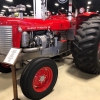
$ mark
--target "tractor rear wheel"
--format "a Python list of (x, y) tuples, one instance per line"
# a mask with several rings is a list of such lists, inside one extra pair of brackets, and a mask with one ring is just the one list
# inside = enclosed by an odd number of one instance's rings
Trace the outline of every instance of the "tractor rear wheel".
[(37, 58), (39, 59), (32, 60), (27, 66), (24, 70), (21, 76), (20, 83), (21, 88), (24, 95), (28, 98), (34, 100), (32, 99), (37, 100), (38, 100), (44, 97), (50, 93), (55, 85), (56, 81), (57, 81), (58, 73), (58, 69), (56, 64), (55, 63), (55, 62), (48, 58)]
[(74, 62), (75, 62), (77, 68), (78, 68), (84, 72), (92, 74), (99, 74), (100, 72), (100, 17), (98, 16), (99, 17), (94, 17), (89, 19), (89, 20), (84, 22), (77, 31), (77, 35), (75, 37), (75, 41), (73, 43), (74, 46), (73, 51)]
[(11, 70), (10, 66), (6, 64), (0, 63), (0, 72), (3, 73), (7, 73), (11, 72)]

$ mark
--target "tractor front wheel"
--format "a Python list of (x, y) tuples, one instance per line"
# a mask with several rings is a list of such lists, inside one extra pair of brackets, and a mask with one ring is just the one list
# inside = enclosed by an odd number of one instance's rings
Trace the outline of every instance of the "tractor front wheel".
[(21, 76), (20, 83), (21, 88), (24, 95), (28, 98), (34, 100), (32, 99), (37, 100), (38, 100), (44, 97), (50, 93), (55, 85), (55, 84), (57, 80), (58, 74), (58, 70), (57, 66), (54, 61), (50, 60), (52, 59), (44, 58), (37, 58), (39, 59), (32, 60), (27, 66), (24, 70)]
[(77, 68), (78, 68), (84, 72), (92, 74), (99, 74), (100, 72), (100, 17), (98, 16), (99, 17), (94, 17), (89, 19), (89, 20), (84, 22), (77, 31), (77, 35), (75, 37), (75, 41), (73, 42), (74, 46), (73, 51), (74, 62), (75, 62)]

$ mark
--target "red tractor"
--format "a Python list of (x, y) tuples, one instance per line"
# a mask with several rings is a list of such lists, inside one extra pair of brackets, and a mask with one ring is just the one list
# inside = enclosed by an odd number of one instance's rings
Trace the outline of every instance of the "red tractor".
[(46, 19), (44, 20), (40, 19), (28, 18), (22, 18), (22, 13), (20, 18), (0, 17), (0, 63), (1, 61), (0, 68), (0, 72), (5, 73), (9, 72), (11, 71), (10, 66), (2, 64), (3, 61), (5, 57), (11, 48), (19, 48), (23, 49), (18, 59), (17, 63), (21, 63), (25, 61), (30, 61), (28, 60), (32, 59), (24, 69), (20, 79), (20, 85), (23, 93), (27, 98), (32, 99), (40, 99), (42, 98), (51, 92), (57, 80), (58, 74), (58, 70), (57, 66), (53, 60), (51, 58), (53, 57), (67, 55), (67, 53), (71, 50), (73, 55), (76, 66), (81, 70), (88, 73), (95, 74), (99, 74), (100, 72), (100, 18), (97, 13), (93, 12), (89, 12), (81, 14), (76, 18), (70, 18), (73, 16), (68, 16), (65, 14), (56, 15), (50, 16)]

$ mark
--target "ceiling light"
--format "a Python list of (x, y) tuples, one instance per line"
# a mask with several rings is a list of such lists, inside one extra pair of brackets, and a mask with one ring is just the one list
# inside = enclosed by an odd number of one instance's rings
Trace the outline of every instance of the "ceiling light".
[(63, 7), (60, 9), (65, 9)]
[(97, 12), (99, 12), (98, 10)]
[(13, 2), (13, 0), (7, 0), (5, 1), (12, 2)]
[(55, 12), (52, 12), (52, 14), (55, 14)]
[(30, 11), (30, 13), (33, 13), (33, 11)]
[(55, 6), (59, 6), (59, 4), (57, 3), (55, 3)]
[(91, 4), (91, 1), (88, 1), (88, 4)]
[(87, 8), (90, 8), (88, 5)]
[(26, 15), (27, 15), (27, 13), (23, 13)]
[(30, 8), (31, 8), (31, 5), (27, 4), (26, 6)]
[(5, 5), (4, 4), (3, 8), (7, 8), (8, 10), (9, 7)]
[(7, 10), (2, 10), (0, 11), (5, 12)]
[(3, 16), (1, 13), (0, 16)]
[(4, 14), (4, 12), (1, 12), (1, 14)]
[(34, 16), (34, 14), (31, 15)]

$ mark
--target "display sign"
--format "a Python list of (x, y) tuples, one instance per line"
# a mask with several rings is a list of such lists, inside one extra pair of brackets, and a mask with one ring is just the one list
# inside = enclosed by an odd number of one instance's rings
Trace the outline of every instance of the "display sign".
[(21, 51), (21, 49), (13, 48), (11, 48), (9, 52), (3, 62), (4, 63), (11, 65), (14, 65)]
[(67, 2), (69, 0), (58, 0), (59, 3), (63, 4)]
[(79, 11), (80, 13), (84, 13), (85, 12), (85, 8), (81, 7), (83, 8), (80, 8)]

